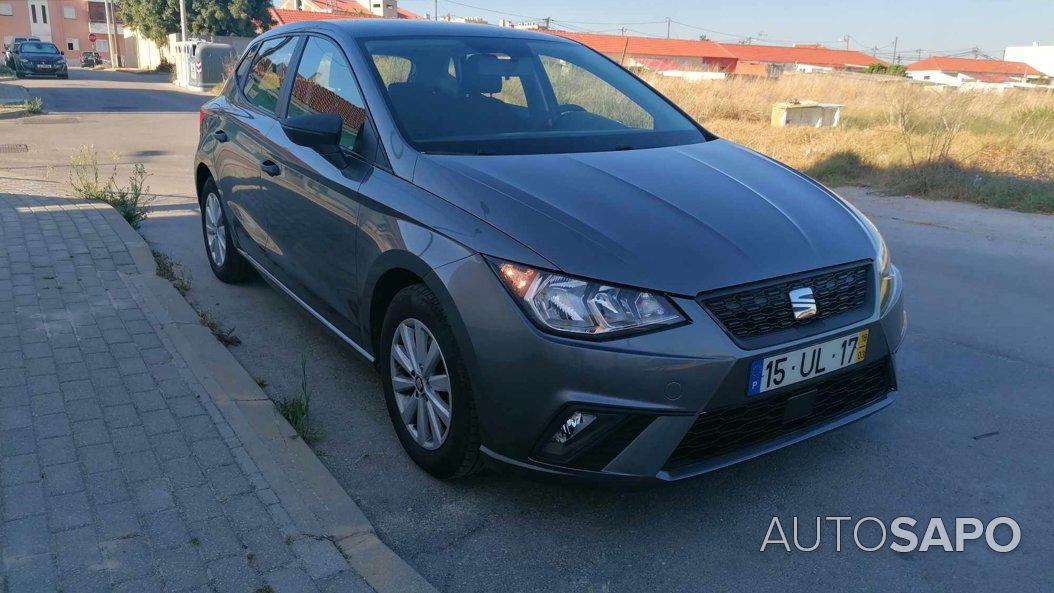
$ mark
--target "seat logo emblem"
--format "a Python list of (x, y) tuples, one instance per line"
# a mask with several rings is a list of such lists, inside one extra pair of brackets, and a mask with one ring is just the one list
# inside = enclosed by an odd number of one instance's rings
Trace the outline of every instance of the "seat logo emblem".
[(808, 319), (813, 317), (818, 313), (813, 290), (809, 287), (795, 288), (789, 292), (789, 296), (792, 306), (794, 319), (799, 321)]

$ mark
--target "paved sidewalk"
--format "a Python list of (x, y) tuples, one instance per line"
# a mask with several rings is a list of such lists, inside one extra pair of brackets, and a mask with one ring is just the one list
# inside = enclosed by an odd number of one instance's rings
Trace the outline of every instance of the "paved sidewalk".
[(327, 591), (350, 593), (372, 591), (330, 539), (300, 529), (280, 485), (273, 486), (251, 451), (170, 342), (135, 278), (141, 273), (124, 240), (98, 206), (71, 199), (0, 193), (0, 547), (0, 591), (12, 593), (59, 591), (274, 593)]
[(29, 97), (28, 93), (23, 86), (12, 84), (6, 84), (0, 81), (0, 105), (22, 103), (26, 102)]

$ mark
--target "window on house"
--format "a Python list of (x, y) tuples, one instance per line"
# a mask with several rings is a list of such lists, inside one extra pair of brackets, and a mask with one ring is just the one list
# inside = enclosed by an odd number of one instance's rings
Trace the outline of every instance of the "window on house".
[(100, 39), (95, 42), (95, 51), (102, 53), (108, 53), (109, 51), (108, 40)]
[(69, 51), (79, 51), (79, 40), (75, 38), (66, 38), (66, 49)]
[(0, 16), (13, 16), (13, 8), (11, 3), (0, 3)]
[(76, 19), (76, 12), (74, 6), (63, 6), (63, 15), (65, 19), (74, 20)]
[(47, 13), (47, 9), (46, 5), (41, 5), (41, 10), (42, 22), (45, 24), (49, 23), (48, 22)]
[(36, 5), (30, 5), (31, 13), (31, 19), (32, 23), (36, 24), (38, 22), (37, 18), (37, 14)]

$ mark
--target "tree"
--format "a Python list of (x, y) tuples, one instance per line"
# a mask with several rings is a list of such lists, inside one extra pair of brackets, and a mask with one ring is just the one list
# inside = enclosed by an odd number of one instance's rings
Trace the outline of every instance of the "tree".
[[(260, 30), (266, 30), (273, 24), (268, 10), (271, 6), (270, 0), (184, 0), (187, 13), (188, 34), (199, 35), (220, 35), (253, 36)], [(140, 32), (147, 38), (162, 46), (166, 44), (167, 35), (180, 32), (179, 0), (120, 0), (118, 14), (125, 25)]]

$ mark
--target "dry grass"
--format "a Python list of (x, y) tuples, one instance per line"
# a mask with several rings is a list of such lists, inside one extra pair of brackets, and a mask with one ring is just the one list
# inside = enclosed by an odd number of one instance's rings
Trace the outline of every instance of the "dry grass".
[[(891, 191), (1032, 211), (1054, 213), (1054, 90), (1011, 91), (996, 93), (941, 91), (901, 81), (883, 81), (820, 75), (789, 75), (776, 80), (742, 78), (698, 83), (659, 78), (648, 81), (715, 133), (805, 171), (831, 185), (846, 184), (872, 185)], [(811, 100), (845, 104), (841, 129), (775, 128), (768, 126), (772, 103), (794, 99)]]

